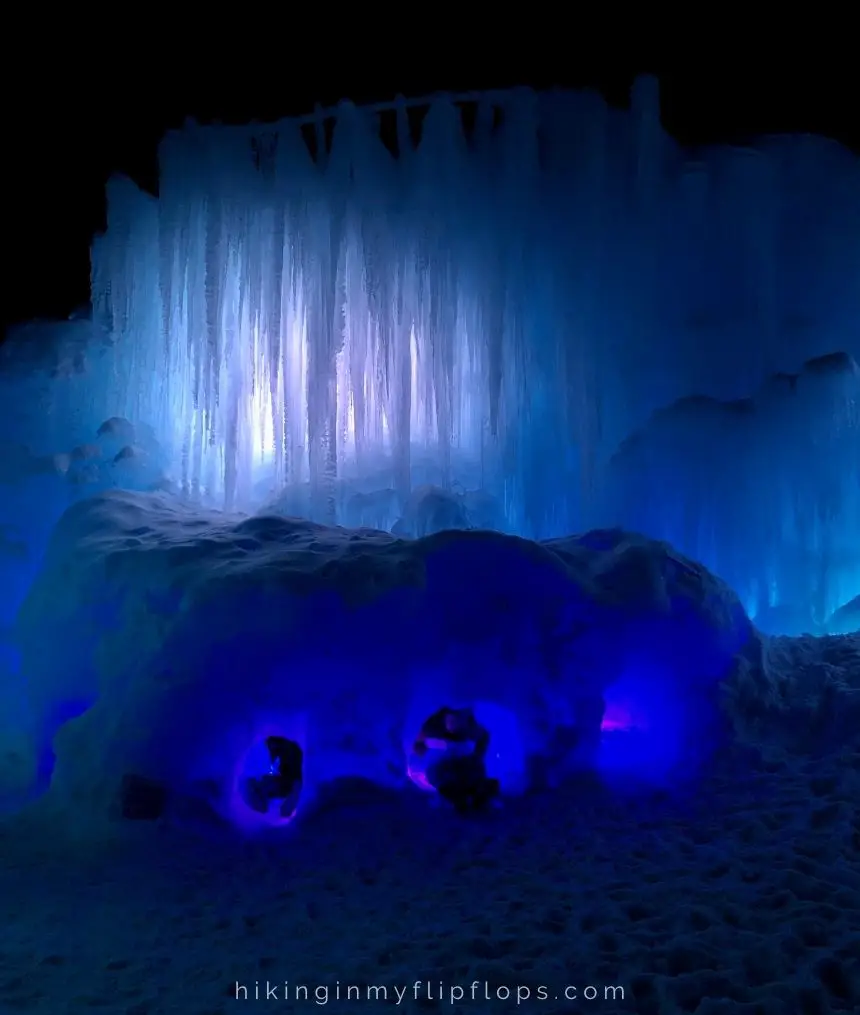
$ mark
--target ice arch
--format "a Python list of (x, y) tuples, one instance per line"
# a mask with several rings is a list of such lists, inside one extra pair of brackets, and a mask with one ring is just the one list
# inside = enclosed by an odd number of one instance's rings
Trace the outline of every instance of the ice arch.
[[(307, 738), (302, 717), (288, 716), (278, 718), (269, 715), (265, 724), (254, 730), (245, 748), (238, 752), (227, 783), (226, 793), (216, 801), (221, 804), (226, 817), (245, 829), (283, 826), (290, 823), (297, 815), (302, 802), (306, 772), (305, 755)], [(273, 738), (285, 741), (299, 753), (298, 777), (289, 794), (275, 792), (255, 801), (252, 787), (274, 774), (273, 757), (269, 743)]]
[[(527, 751), (521, 723), (514, 710), (491, 700), (476, 700), (455, 703), (446, 707), (469, 708), (480, 726), (486, 731), (489, 737), (489, 748), (486, 758), (486, 773), (489, 778), (498, 780), (502, 795), (519, 794), (528, 789), (529, 781)], [(433, 787), (427, 780), (425, 773), (427, 758), (418, 758), (414, 752), (414, 742), (423, 722), (437, 710), (430, 702), (439, 705), (439, 691), (428, 686), (418, 701), (413, 701), (408, 716), (404, 746), (407, 773), (411, 781), (422, 790), (433, 792)]]

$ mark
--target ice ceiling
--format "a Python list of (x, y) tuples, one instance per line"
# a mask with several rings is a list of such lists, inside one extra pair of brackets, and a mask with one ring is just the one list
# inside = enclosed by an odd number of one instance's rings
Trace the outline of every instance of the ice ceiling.
[[(612, 110), (593, 93), (512, 91), (363, 110), (348, 103), (312, 118), (246, 127), (189, 126), (164, 138), (158, 198), (121, 178), (108, 184), (108, 231), (93, 244), (92, 312), (113, 346), (75, 396), (95, 423), (114, 415), (149, 424), (165, 453), (170, 475), (185, 496), (205, 504), (247, 510), (276, 497), (319, 522), (368, 523), (350, 510), (357, 496), (383, 504), (372, 523), (390, 528), (412, 489), (427, 482), (456, 493), (483, 490), (500, 506), (500, 528), (538, 538), (619, 523), (671, 541), (734, 584), (754, 612), (810, 601), (821, 618), (860, 591), (860, 456), (857, 360), (860, 356), (860, 171), (857, 159), (834, 143), (810, 137), (772, 138), (746, 148), (683, 152), (661, 129), (656, 81), (637, 81), (630, 111)], [(396, 120), (396, 155), (380, 140), (380, 116)]]

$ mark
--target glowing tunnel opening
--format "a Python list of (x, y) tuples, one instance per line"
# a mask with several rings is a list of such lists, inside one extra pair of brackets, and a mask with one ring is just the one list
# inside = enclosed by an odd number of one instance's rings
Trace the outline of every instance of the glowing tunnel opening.
[[(452, 711), (470, 711), (479, 727), (489, 738), (484, 760), (485, 775), (488, 779), (497, 781), (502, 793), (520, 793), (526, 786), (526, 756), (519, 723), (516, 714), (509, 709), (490, 701), (476, 701), (469, 704), (451, 707)], [(444, 746), (436, 741), (440, 738), (432, 736), (434, 721), (443, 709), (428, 710), (416, 725), (415, 732), (407, 742), (407, 773), (411, 781), (422, 791), (435, 793), (436, 789), (428, 777), (428, 769), (439, 758)], [(418, 745), (423, 741), (428, 748), (422, 751)]]
[(235, 824), (246, 830), (282, 827), (290, 823), (298, 812), (306, 782), (304, 738), (295, 736), (293, 731), (278, 727), (266, 727), (255, 735), (236, 761), (231, 782), (229, 801), (229, 814)]
[(606, 701), (604, 714), (601, 726), (601, 731), (606, 734), (638, 731), (642, 732), (648, 729), (648, 718), (634, 702), (624, 697), (619, 698), (614, 695)]
[(604, 695), (605, 708), (595, 766), (599, 774), (613, 780), (660, 783), (670, 777), (674, 779), (686, 759), (691, 738), (695, 738), (695, 731), (698, 715), (693, 702), (685, 699), (676, 685), (648, 667), (638, 667), (607, 689)]

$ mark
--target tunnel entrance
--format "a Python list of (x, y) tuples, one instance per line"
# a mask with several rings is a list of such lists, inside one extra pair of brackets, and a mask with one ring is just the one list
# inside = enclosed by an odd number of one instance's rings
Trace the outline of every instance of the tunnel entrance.
[(486, 725), (480, 721), (472, 707), (455, 708), (444, 706), (424, 719), (411, 745), (407, 763), (407, 769), (410, 779), (423, 790), (437, 793), (457, 810), (462, 812), (479, 810), (487, 807), (500, 791), (500, 781), (487, 770), (493, 737)]
[(718, 708), (707, 695), (693, 693), (652, 666), (641, 664), (634, 667), (621, 679), (606, 689), (604, 714), (596, 766), (601, 777), (616, 785), (663, 785), (689, 779), (697, 770), (697, 760), (709, 755), (712, 736), (712, 721), (718, 718)]
[(303, 783), (304, 753), (301, 747), (295, 740), (279, 735), (270, 735), (255, 743), (246, 757), (239, 780), (239, 796), (249, 809), (266, 818), (278, 821), (288, 821), (295, 815), (301, 795)]
[(124, 820), (156, 821), (164, 815), (168, 800), (167, 787), (161, 782), (131, 773), (126, 773), (122, 779), (120, 789), (120, 814)]

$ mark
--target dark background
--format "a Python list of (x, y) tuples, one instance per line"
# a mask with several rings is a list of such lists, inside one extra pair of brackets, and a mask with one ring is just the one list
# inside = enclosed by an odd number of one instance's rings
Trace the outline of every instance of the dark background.
[(160, 74), (157, 62), (145, 72), (115, 65), (105, 78), (85, 77), (72, 66), (60, 70), (49, 88), (36, 74), (17, 76), (6, 93), (5, 142), (2, 149), (5, 241), (3, 325), (38, 317), (64, 317), (87, 302), (89, 289), (89, 245), (93, 233), (104, 227), (103, 185), (112, 172), (126, 173), (147, 189), (156, 188), (156, 146), (165, 129), (180, 125), (188, 115), (202, 121), (247, 122), (310, 112), (317, 101), (327, 106), (347, 97), (358, 103), (389, 100), (399, 93), (415, 97), (439, 91), (468, 91), (517, 85), (595, 87), (619, 107), (628, 103), (631, 82), (638, 72), (660, 73), (664, 127), (681, 142), (692, 146), (716, 142), (741, 142), (762, 133), (809, 132), (834, 137), (860, 154), (860, 70), (841, 70), (818, 57), (811, 66), (790, 65), (778, 71), (709, 68), (662, 73), (652, 64), (631, 64), (616, 71), (575, 74), (544, 61), (529, 68), (415, 73), (385, 72), (370, 60), (354, 73), (309, 73), (307, 61), (298, 69), (244, 67), (230, 74), (189, 74), (182, 82)]

